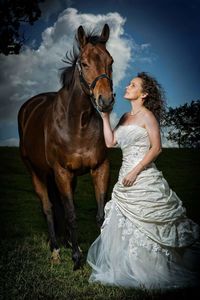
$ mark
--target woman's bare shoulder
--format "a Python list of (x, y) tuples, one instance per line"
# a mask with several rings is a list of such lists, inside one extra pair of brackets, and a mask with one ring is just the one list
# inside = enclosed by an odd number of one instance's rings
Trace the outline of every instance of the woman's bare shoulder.
[(145, 108), (143, 112), (143, 116), (150, 121), (155, 121), (156, 119), (156, 118), (152, 111), (151, 111), (147, 108)]
[(147, 108), (146, 107), (143, 113), (143, 119), (145, 123), (145, 127), (152, 126), (158, 126), (159, 128), (159, 125), (157, 120), (155, 116), (152, 111), (151, 111)]

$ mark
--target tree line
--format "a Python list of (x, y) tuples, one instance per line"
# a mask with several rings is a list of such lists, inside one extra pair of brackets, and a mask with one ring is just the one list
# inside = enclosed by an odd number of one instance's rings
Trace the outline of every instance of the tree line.
[(27, 38), (24, 33), (21, 29), (21, 24), (26, 24), (33, 25), (41, 16), (41, 10), (39, 6), (40, 3), (46, 0), (0, 0), (0, 53), (3, 53), (5, 55), (15, 54), (19, 54)]
[(169, 107), (165, 111), (163, 120), (161, 124), (162, 129), (164, 126), (166, 133), (166, 138), (170, 141), (177, 143), (179, 148), (196, 148), (200, 149), (200, 100), (194, 100), (190, 103), (186, 103), (175, 108)]

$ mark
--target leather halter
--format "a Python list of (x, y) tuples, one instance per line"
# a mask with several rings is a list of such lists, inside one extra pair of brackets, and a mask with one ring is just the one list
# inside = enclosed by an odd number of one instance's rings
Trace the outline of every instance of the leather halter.
[(112, 90), (113, 85), (112, 80), (106, 73), (104, 73), (96, 77), (90, 85), (85, 79), (82, 73), (82, 69), (81, 68), (79, 58), (76, 63), (79, 73), (80, 83), (89, 91), (89, 95), (95, 108), (97, 108), (97, 104), (95, 103), (94, 90), (94, 89), (96, 85), (97, 81), (103, 78), (105, 78), (109, 80), (110, 86)]

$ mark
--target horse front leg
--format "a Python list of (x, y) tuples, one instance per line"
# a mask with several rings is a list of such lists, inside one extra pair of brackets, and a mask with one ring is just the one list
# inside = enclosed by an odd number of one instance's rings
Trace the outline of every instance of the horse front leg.
[(97, 167), (99, 168), (93, 169), (91, 171), (91, 175), (93, 180), (95, 192), (96, 199), (98, 207), (97, 215), (96, 216), (97, 224), (100, 228), (104, 220), (104, 206), (106, 201), (108, 188), (109, 180), (109, 162), (106, 158), (102, 164)]
[(55, 170), (54, 168), (55, 176), (55, 180), (59, 191), (61, 196), (62, 201), (64, 208), (68, 229), (70, 237), (70, 241), (72, 246), (72, 259), (74, 263), (74, 270), (79, 269), (81, 265), (81, 261), (82, 253), (78, 244), (77, 227), (76, 213), (75, 212), (73, 197), (73, 181), (74, 175), (70, 172), (59, 165), (57, 165)]

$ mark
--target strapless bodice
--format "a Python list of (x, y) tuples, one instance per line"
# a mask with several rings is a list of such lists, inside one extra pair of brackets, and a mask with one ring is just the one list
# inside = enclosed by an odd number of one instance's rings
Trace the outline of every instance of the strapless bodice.
[(148, 133), (146, 129), (135, 124), (129, 124), (131, 125), (126, 125), (120, 126), (116, 129), (115, 134), (118, 146), (122, 149), (123, 157), (123, 164), (128, 164), (132, 163), (132, 164), (136, 163), (142, 159), (148, 151), (150, 147), (150, 143)]

